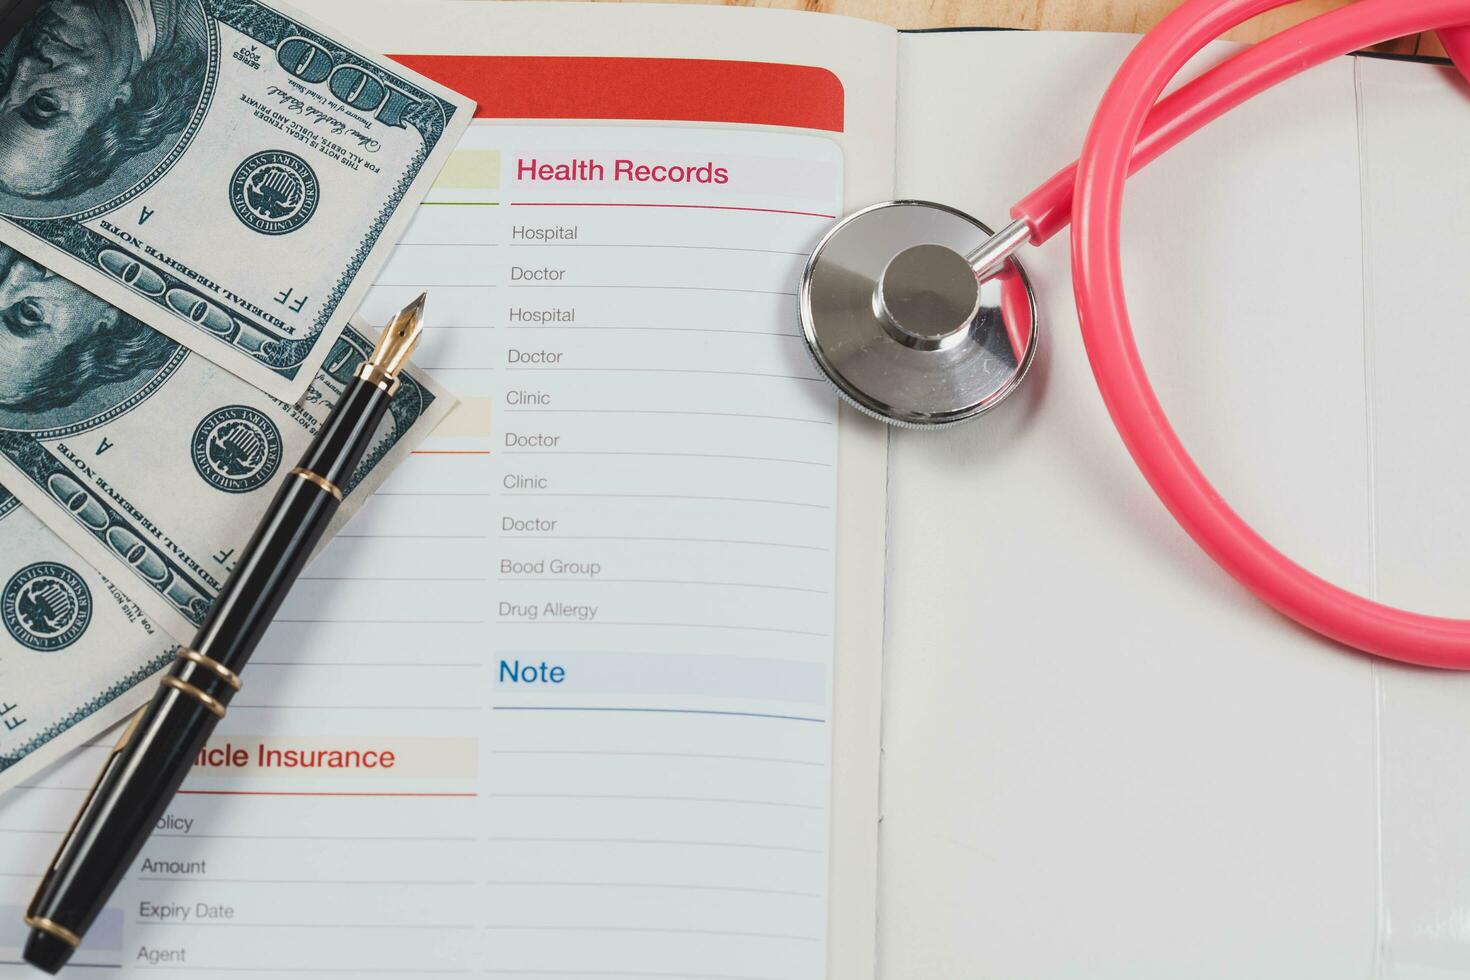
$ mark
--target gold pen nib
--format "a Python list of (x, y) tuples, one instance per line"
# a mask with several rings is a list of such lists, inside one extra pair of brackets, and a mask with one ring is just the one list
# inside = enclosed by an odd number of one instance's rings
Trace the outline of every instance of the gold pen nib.
[(376, 348), (366, 363), (382, 374), (395, 381), (421, 339), (423, 327), (423, 313), (428, 293), (421, 293), (418, 297), (395, 316), (382, 333)]

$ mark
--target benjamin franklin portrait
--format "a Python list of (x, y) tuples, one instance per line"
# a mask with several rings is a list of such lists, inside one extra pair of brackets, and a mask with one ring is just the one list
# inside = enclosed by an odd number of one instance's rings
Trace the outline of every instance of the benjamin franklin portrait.
[(202, 12), (193, 0), (47, 0), (0, 56), (0, 202), (6, 212), (30, 216), (60, 214), (106, 201), (140, 178), (167, 154), (196, 110), (208, 63), (208, 36)]
[(47, 269), (0, 244), (0, 427), (32, 430), (77, 423), (122, 402), (181, 351), (173, 341)]

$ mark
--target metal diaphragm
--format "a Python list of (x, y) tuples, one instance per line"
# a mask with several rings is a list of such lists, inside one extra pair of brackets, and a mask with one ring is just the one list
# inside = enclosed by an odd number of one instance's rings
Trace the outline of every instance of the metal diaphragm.
[(1022, 267), (1011, 257), (1002, 273), (980, 283), (966, 257), (992, 236), (991, 229), (965, 213), (928, 201), (894, 201), (863, 209), (842, 220), (822, 238), (807, 262), (799, 293), (802, 328), (811, 355), (838, 391), (858, 408), (886, 422), (905, 427), (932, 428), (958, 423), (989, 411), (1016, 389), (1034, 359), (1039, 333), (1034, 293)]

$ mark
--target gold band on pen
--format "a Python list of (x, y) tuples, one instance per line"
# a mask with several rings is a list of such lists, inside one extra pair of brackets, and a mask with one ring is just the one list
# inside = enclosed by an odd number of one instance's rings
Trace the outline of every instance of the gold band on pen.
[(177, 655), (181, 659), (197, 664), (208, 669), (213, 672), (236, 691), (242, 690), (242, 683), (238, 675), (232, 670), (215, 660), (189, 648), (181, 648)]
[(81, 945), (81, 937), (70, 930), (48, 919), (36, 916), (25, 915), (25, 923), (28, 927), (45, 932), (65, 942), (75, 948)]
[(355, 377), (382, 390), (391, 397), (397, 393), (401, 384), (401, 379), (390, 374), (374, 363), (370, 361), (363, 363), (355, 373)]
[(299, 467), (291, 471), (291, 475), (295, 476), (315, 485), (331, 494), (339, 503), (345, 498), (339, 487), (318, 474), (306, 469)]
[(206, 707), (219, 718), (224, 718), (226, 714), (226, 708), (221, 702), (198, 688), (172, 675), (165, 675), (160, 682), (163, 686), (169, 687), (194, 698)]

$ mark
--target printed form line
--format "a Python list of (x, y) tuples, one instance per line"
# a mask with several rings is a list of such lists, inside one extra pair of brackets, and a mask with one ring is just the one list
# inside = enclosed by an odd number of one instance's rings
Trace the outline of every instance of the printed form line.
[(538, 325), (522, 324), (509, 324), (505, 329), (542, 331), (555, 330), (605, 331), (619, 331), (686, 332), (734, 335), (749, 337), (778, 337), (795, 340), (800, 339), (800, 335), (787, 331), (763, 331), (707, 327), (628, 325), (589, 325), (555, 324)]
[(193, 921), (174, 921), (164, 922), (155, 920), (139, 919), (132, 924), (139, 926), (162, 926), (172, 928), (243, 928), (284, 929), (294, 928), (317, 929), (364, 929), (376, 931), (396, 930), (471, 930), (477, 927), (472, 924), (357, 923), (288, 922), (268, 923)]
[(646, 409), (582, 408), (506, 408), (503, 412), (510, 413), (541, 414), (548, 413), (589, 414), (599, 415), (620, 414), (724, 417), (808, 423), (832, 426), (834, 421), (826, 419), (731, 412), (721, 412), (675, 409), (660, 410)]
[(829, 551), (829, 547), (796, 543), (749, 540), (682, 537), (603, 535), (515, 534), (503, 534), (499, 537), (504, 540), (592, 540), (637, 541), (683, 543), (707, 543), (791, 548), (818, 551)]
[(409, 971), (399, 968), (336, 967), (264, 966), (214, 966), (200, 965), (174, 966), (139, 964), (129, 964), (130, 969), (161, 971), (166, 972), (186, 971), (262, 973), (280, 975), (284, 972), (318, 974), (369, 974), (380, 975), (387, 974), (400, 975), (405, 974), (468, 975), (475, 971), (467, 968), (431, 968), (415, 967)]
[(151, 835), (156, 838), (198, 838), (203, 839), (276, 841), (337, 842), (412, 843), (471, 843), (476, 839), (471, 836), (412, 836), (390, 835), (343, 835), (339, 834), (319, 835), (256, 834), (179, 833), (157, 832)]
[(682, 204), (666, 203), (598, 202), (572, 202), (519, 201), (510, 202), (511, 206), (546, 207), (592, 207), (685, 209), (742, 212), (803, 216), (827, 219), (836, 219), (835, 214), (796, 210), (725, 205)]
[(135, 880), (143, 881), (248, 884), (349, 886), (363, 885), (372, 886), (471, 886), (476, 883), (472, 880), (402, 880), (398, 879), (380, 880), (346, 879), (277, 879), (221, 878), (206, 876), (138, 876)]
[(834, 464), (825, 461), (777, 457), (765, 457), (725, 454), (676, 451), (588, 450), (508, 450), (503, 454), (509, 456), (553, 456), (557, 455), (634, 456), (713, 459), (749, 462), (761, 462), (830, 467)]
[(627, 578), (600, 578), (595, 580), (579, 578), (516, 576), (505, 576), (499, 580), (504, 581), (597, 584), (653, 584), (770, 589), (774, 590), (802, 592), (827, 595), (829, 590), (796, 586), (766, 583), (728, 582), (693, 580), (662, 580)]
[(732, 848), (821, 855), (825, 853), (822, 849), (785, 845), (722, 841), (641, 838), (589, 838), (492, 836), (484, 838), (489, 843), (528, 843), (616, 845)]
[(539, 749), (490, 749), (491, 755), (589, 756), (683, 758), (728, 760), (821, 767), (824, 762), (772, 757), (735, 755), (712, 753), (602, 750), (597, 749), (579, 750)]
[(567, 620), (563, 621), (547, 620), (513, 619), (505, 618), (496, 621), (497, 625), (538, 625), (561, 626), (622, 626), (660, 628), (681, 628), (756, 631), (818, 637), (827, 637), (829, 633), (823, 632), (773, 627), (727, 624), (604, 620), (588, 621)]
[(630, 248), (688, 250), (700, 250), (773, 254), (806, 257), (809, 253), (792, 250), (712, 245), (640, 243), (550, 242), (509, 242), (506, 247), (592, 248)]
[(230, 708), (265, 710), (298, 711), (355, 710), (384, 712), (389, 711), (418, 711), (433, 712), (456, 711), (482, 711), (482, 705), (414, 705), (392, 704), (366, 705), (336, 705), (318, 704), (306, 705), (284, 704), (249, 704), (236, 702), (231, 704)]
[(647, 493), (558, 492), (549, 491), (527, 491), (523, 492), (501, 492), (500, 497), (548, 498), (553, 497), (623, 498), (636, 499), (657, 499), (691, 501), (728, 502), (807, 507), (818, 509), (831, 509), (829, 504), (789, 500), (720, 496), (679, 494)]
[(817, 937), (780, 933), (714, 930), (662, 927), (641, 927), (604, 925), (502, 924), (490, 924), (481, 927), (486, 930), (497, 931), (560, 931), (583, 932), (587, 931), (642, 934), (675, 934), (774, 939), (808, 942), (820, 942), (822, 937)]
[(814, 717), (770, 713), (701, 709), (655, 708), (588, 706), (539, 706), (495, 705), (492, 710), (531, 712), (539, 711), (552, 712), (592, 712), (673, 714), (742, 717), (805, 722), (824, 724), (826, 719)]
[(819, 804), (807, 804), (783, 801), (721, 797), (710, 797), (675, 795), (643, 794), (561, 793), (515, 793), (497, 792), (486, 795), (496, 799), (537, 800), (611, 800), (645, 802), (681, 802), (796, 809), (822, 811), (826, 806)]
[[(825, 379), (812, 376), (792, 375), (768, 372), (733, 371), (729, 370), (709, 369), (601, 366), (597, 367), (524, 367), (510, 367), (508, 371), (529, 373), (536, 372), (595, 372), (618, 373), (660, 373), (756, 377), (780, 380), (793, 380), (826, 384)], [(490, 368), (466, 370), (491, 370)]]
[(631, 980), (648, 980), (652, 978), (678, 980), (795, 980), (790, 977), (783, 977), (681, 972), (677, 973), (612, 970), (579, 970), (570, 972), (563, 970), (485, 968), (480, 973), (487, 975), (545, 976), (561, 980), (572, 980), (576, 978), (627, 978)]
[(606, 888), (615, 888), (698, 891), (759, 894), (809, 898), (824, 898), (822, 894), (815, 892), (735, 886), (642, 882), (591, 881), (487, 880), (485, 884), (500, 887)]
[(797, 292), (789, 290), (775, 290), (729, 287), (683, 285), (622, 283), (610, 284), (590, 283), (586, 284), (556, 283), (546, 284), (542, 283), (512, 284), (507, 288), (544, 290), (557, 289), (595, 289), (599, 290), (618, 289), (643, 290), (668, 290), (710, 292), (729, 292), (747, 294), (775, 295), (796, 297)]
[(277, 797), (406, 798), (476, 798), (479, 794), (475, 792), (367, 792), (331, 791), (289, 791), (181, 789), (176, 792), (180, 795), (226, 796)]

